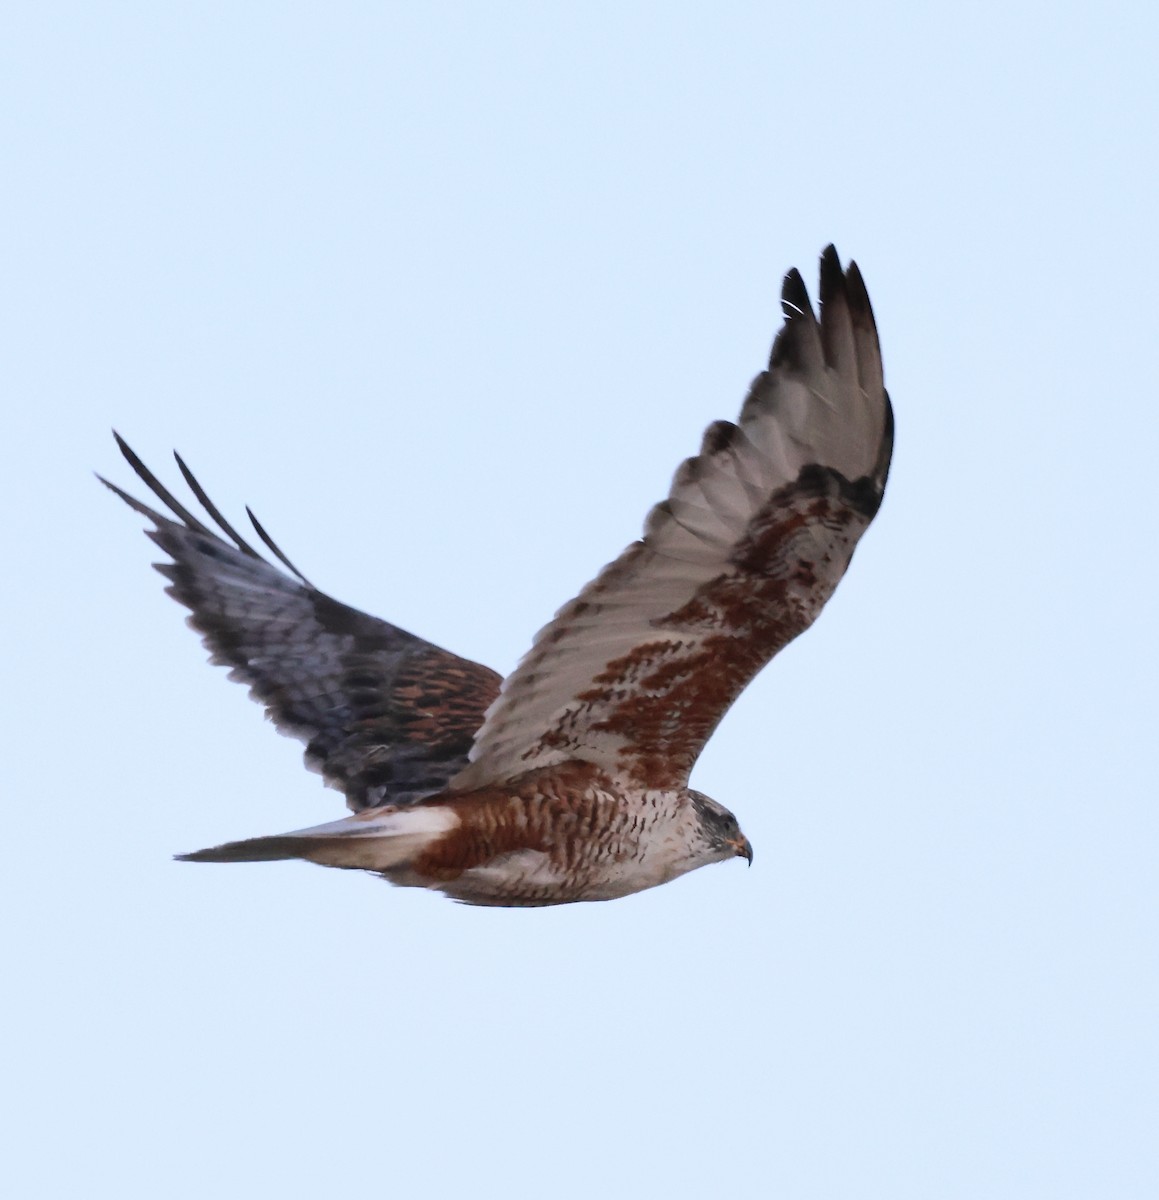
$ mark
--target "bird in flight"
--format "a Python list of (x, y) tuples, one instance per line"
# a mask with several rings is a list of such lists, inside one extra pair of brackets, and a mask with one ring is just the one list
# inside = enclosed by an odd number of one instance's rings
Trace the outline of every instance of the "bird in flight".
[(315, 827), (232, 842), (180, 856), (185, 861), (230, 862), (294, 859), (376, 873), (397, 885), (433, 889), (472, 905), (537, 906), (618, 898), (661, 884), (706, 864), (753, 855), (733, 813), (688, 785), (692, 767), (726, 711), (760, 669), (815, 620), (849, 565), (855, 546), (880, 507), (890, 462), (894, 425), (870, 301), (855, 263), (844, 270), (832, 245), (821, 257), (819, 312), (815, 314), (801, 275), (794, 269), (782, 281), (783, 324), (775, 339), (768, 368), (753, 381), (737, 422), (717, 421), (706, 429), (699, 453), (678, 468), (668, 497), (649, 512), (642, 535), (555, 615), (508, 678), (321, 593), (300, 573), (249, 512), (257, 536), (280, 568), (257, 552), (222, 515), (178, 455), (177, 466), (214, 529), (175, 498), (118, 435), (121, 452), (169, 516), (101, 480), (153, 526), (147, 534), (172, 560), (156, 566), (216, 662), (247, 686), (279, 729), (306, 742), (306, 763), (346, 797), (351, 816)]

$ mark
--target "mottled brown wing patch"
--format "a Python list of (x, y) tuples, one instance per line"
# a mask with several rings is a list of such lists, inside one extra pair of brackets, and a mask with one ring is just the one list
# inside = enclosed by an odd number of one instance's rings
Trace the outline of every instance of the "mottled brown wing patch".
[(656, 622), (656, 628), (687, 634), (681, 641), (644, 642), (634, 652), (608, 665), (579, 700), (593, 712), (592, 731), (616, 740), (618, 772), (639, 786), (655, 788), (683, 787), (701, 751), (725, 713), (760, 669), (781, 649), (811, 625), (846, 570), (857, 541), (872, 517), (849, 504), (843, 481), (818, 469), (776, 496), (737, 549), (727, 571), (701, 587), (686, 605)]
[(324, 772), (346, 781), (343, 786), (354, 809), (390, 803), (406, 803), (439, 792), (464, 765), (486, 709), (498, 696), (500, 677), (494, 672), (421, 641), (395, 659), (393, 672), (387, 669), (383, 649), (372, 655), (354, 655), (343, 681), (354, 708), (339, 744), (327, 753)]
[(110, 483), (106, 485), (155, 526), (148, 534), (173, 561), (155, 565), (170, 582), (166, 592), (191, 611), (187, 622), (201, 634), (214, 662), (229, 667), (232, 678), (247, 685), (279, 729), (306, 742), (306, 762), (343, 793), (354, 810), (390, 803), (407, 804), (440, 790), (463, 767), (486, 710), (498, 694), (499, 676), (484, 666), (455, 656), (401, 629), (334, 600), (309, 584), (255, 522), (260, 538), (296, 578), (291, 578), (263, 559), (221, 516), (183, 462), (178, 463), (194, 494), (230, 542), (223, 540), (168, 492), (121, 439), (117, 441), (140, 478), (177, 519), (158, 513)]
[(700, 453), (678, 469), (668, 498), (651, 511), (642, 540), (629, 547), (539, 634), (531, 651), (507, 680), (476, 739), (472, 760), (453, 786), (478, 787), (514, 777), (524, 770), (575, 759), (597, 763), (637, 786), (680, 787), (720, 718), (760, 668), (814, 620), (844, 574), (856, 543), (880, 505), (891, 457), (893, 426), (872, 311), (856, 266), (843, 272), (832, 246), (822, 256), (820, 317), (815, 316), (801, 276), (790, 271), (781, 293), (785, 322), (773, 345), (769, 368), (755, 379), (736, 424), (718, 420), (705, 433)]

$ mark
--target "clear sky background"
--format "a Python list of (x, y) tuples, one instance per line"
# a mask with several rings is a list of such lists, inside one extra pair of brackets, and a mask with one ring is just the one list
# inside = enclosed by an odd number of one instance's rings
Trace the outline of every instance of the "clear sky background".
[[(4, 589), (5, 777), (2, 1130), (5, 1191), (26, 1197), (767, 1196), (802, 1198), (1149, 1198), (1159, 1194), (1156, 584), (1158, 19), (1152, 3), (918, 5), (620, 4), (11, 4), (0, 37)], [(365, 876), (294, 864), (209, 867), (172, 863), (171, 853), (335, 818), (342, 807), (183, 628), (134, 515), (95, 484), (93, 470), (130, 482), (108, 432), (115, 425), (168, 480), (176, 445), (228, 515), (248, 501), (307, 575), (335, 595), (505, 672), (553, 612), (629, 541), (711, 419), (733, 417), (779, 323), (779, 279), (795, 264), (815, 288), (817, 255), (829, 240), (861, 264), (877, 312), (899, 435), (886, 503), (826, 614), (743, 695), (702, 758), (692, 782), (738, 812), (757, 855), (612, 904), (529, 911), (474, 910)]]

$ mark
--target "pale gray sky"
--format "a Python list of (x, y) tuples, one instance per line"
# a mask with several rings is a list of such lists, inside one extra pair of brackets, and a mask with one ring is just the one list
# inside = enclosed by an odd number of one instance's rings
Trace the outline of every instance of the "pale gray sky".
[[(5, 1175), (22, 1197), (713, 1195), (938, 1200), (1154, 1196), (1159, 1185), (1156, 741), (1157, 63), (1159, 21), (1151, 4), (811, 5), (14, 4), (0, 40), (2, 279), (7, 746), (5, 864)], [(741, 699), (700, 762), (693, 782), (737, 811), (757, 850), (753, 869), (723, 865), (618, 903), (529, 912), (476, 911), (360, 876), (293, 864), (203, 868), (170, 862), (171, 853), (335, 818), (342, 806), (204, 654), (161, 589), (138, 519), (96, 485), (92, 469), (129, 481), (107, 430), (114, 425), (168, 478), (176, 445), (229, 515), (249, 502), (304, 572), (333, 594), (506, 671), (541, 624), (630, 539), (710, 420), (733, 417), (777, 326), (780, 275), (796, 264), (812, 284), (827, 241), (861, 263), (878, 315), (899, 435), (887, 500), (830, 609)]]

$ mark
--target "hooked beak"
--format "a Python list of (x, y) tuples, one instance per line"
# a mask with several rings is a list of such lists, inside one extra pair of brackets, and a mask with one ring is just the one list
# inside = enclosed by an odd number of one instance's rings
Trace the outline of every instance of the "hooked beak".
[(742, 835), (738, 839), (730, 840), (727, 844), (734, 848), (736, 856), (745, 858), (749, 866), (752, 866), (753, 856), (753, 850), (751, 844), (747, 838)]

